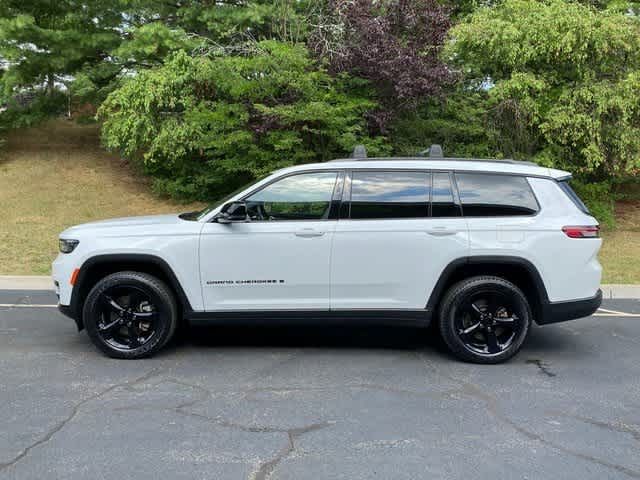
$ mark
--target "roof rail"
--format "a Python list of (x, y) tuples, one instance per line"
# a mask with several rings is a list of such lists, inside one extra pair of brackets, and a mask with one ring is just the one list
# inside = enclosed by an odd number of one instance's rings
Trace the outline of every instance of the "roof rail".
[(356, 145), (349, 159), (339, 159), (331, 160), (331, 162), (360, 161), (409, 161), (413, 160), (430, 161), (464, 161), (492, 163), (515, 164), (537, 166), (536, 162), (507, 159), (487, 159), (465, 158), (454, 158), (444, 157), (441, 145), (437, 144), (433, 144), (429, 149), (419, 152), (417, 157), (400, 157), (378, 158), (368, 158), (365, 145)]

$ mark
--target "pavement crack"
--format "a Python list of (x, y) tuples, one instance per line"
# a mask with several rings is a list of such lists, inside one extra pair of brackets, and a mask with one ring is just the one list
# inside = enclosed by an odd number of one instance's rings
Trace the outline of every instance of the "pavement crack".
[(438, 398), (443, 397), (447, 397), (458, 390), (449, 390), (441, 392), (423, 391), (418, 391), (387, 385), (371, 383), (346, 383), (338, 385), (311, 386), (267, 387), (258, 387), (233, 393), (243, 393), (247, 398), (251, 398), (259, 393), (269, 393), (282, 394), (302, 392), (311, 392), (316, 391), (320, 392), (331, 391), (337, 391), (351, 389), (373, 390), (380, 391), (397, 395), (401, 395)]
[(42, 437), (26, 447), (16, 456), (11, 460), (4, 463), (0, 463), (0, 472), (5, 470), (15, 465), (28, 455), (33, 449), (48, 442), (60, 431), (74, 419), (84, 405), (105, 395), (113, 391), (118, 388), (129, 387), (145, 381), (158, 374), (159, 369), (153, 369), (142, 376), (135, 379), (115, 384), (101, 391), (86, 398), (73, 406), (69, 415), (51, 429)]
[(173, 378), (168, 378), (164, 380), (166, 382), (193, 389), (201, 393), (197, 398), (183, 402), (175, 407), (173, 407), (177, 410), (183, 409), (195, 406), (195, 405), (208, 399), (213, 396), (213, 392), (201, 386), (201, 385), (189, 383), (184, 381)]
[(418, 353), (426, 367), (438, 375), (457, 383), (462, 387), (462, 391), (470, 396), (477, 398), (484, 402), (488, 412), (495, 418), (530, 440), (535, 441), (555, 450), (592, 463), (609, 468), (632, 478), (640, 479), (640, 472), (618, 464), (610, 462), (562, 445), (544, 438), (543, 436), (520, 425), (501, 411), (497, 399), (477, 385), (444, 373), (434, 365), (422, 354)]
[(537, 366), (540, 371), (540, 372), (549, 377), (555, 377), (558, 375), (550, 369), (550, 365), (546, 363), (539, 359), (529, 359), (525, 362), (528, 364), (532, 364)]
[(640, 430), (634, 428), (626, 424), (617, 422), (615, 423), (602, 421), (591, 418), (578, 415), (568, 415), (564, 414), (563, 416), (581, 421), (585, 423), (615, 432), (619, 433), (623, 433), (631, 435), (636, 441), (640, 441)]
[(211, 417), (207, 415), (195, 412), (184, 410), (184, 407), (174, 407), (176, 408), (169, 409), (183, 415), (193, 417), (201, 420), (205, 420), (216, 425), (224, 428), (228, 428), (250, 433), (286, 433), (288, 430), (284, 428), (263, 426), (258, 426), (244, 425), (239, 423), (231, 422), (224, 420), (219, 417)]
[(325, 428), (332, 424), (331, 422), (323, 422), (309, 425), (304, 427), (294, 428), (286, 430), (287, 438), (287, 443), (274, 458), (259, 465), (258, 469), (250, 476), (251, 480), (267, 480), (281, 461), (282, 461), (294, 452), (296, 448), (295, 441), (301, 436), (307, 433)]

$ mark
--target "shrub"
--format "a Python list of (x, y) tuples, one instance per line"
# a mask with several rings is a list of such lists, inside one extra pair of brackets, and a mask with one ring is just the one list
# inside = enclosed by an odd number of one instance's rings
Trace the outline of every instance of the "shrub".
[(272, 41), (247, 44), (243, 52), (219, 56), (190, 56), (183, 52), (172, 55), (162, 67), (142, 72), (109, 95), (97, 114), (103, 121), (103, 141), (107, 147), (138, 163), (155, 178), (155, 189), (170, 196), (205, 200), (217, 198), (241, 184), (278, 168), (301, 163), (326, 160), (350, 152), (355, 143), (364, 143), (374, 152), (387, 152), (386, 138), (367, 138), (363, 114), (376, 106), (369, 98), (366, 84), (343, 75), (334, 78), (315, 66), (304, 47)]
[(43, 91), (27, 92), (17, 95), (7, 101), (7, 110), (0, 115), (0, 128), (21, 128), (33, 126), (51, 117), (51, 116), (60, 114), (66, 111), (67, 97), (65, 93), (55, 89), (52, 93), (47, 93)]

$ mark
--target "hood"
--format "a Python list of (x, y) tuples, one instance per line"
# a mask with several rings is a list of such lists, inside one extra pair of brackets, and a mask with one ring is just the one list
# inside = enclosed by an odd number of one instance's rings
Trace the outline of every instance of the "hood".
[(90, 222), (70, 227), (60, 234), (63, 236), (87, 230), (98, 230), (110, 228), (127, 227), (143, 227), (164, 226), (175, 225), (186, 221), (180, 218), (178, 214), (167, 214), (163, 215), (141, 216), (116, 218), (98, 221)]

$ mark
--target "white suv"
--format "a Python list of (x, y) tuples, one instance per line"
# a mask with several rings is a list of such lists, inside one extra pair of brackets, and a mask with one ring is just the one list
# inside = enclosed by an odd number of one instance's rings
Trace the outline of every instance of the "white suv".
[(350, 159), (296, 166), (280, 170), (203, 211), (176, 215), (125, 218), (90, 223), (70, 228), (60, 235), (60, 254), (52, 266), (61, 311), (75, 320), (79, 329), (86, 328), (92, 341), (109, 356), (128, 359), (148, 356), (163, 348), (183, 321), (193, 324), (250, 323), (270, 324), (288, 322), (352, 325), (357, 322), (427, 327), (433, 319), (450, 350), (461, 359), (481, 363), (497, 363), (511, 357), (519, 350), (534, 320), (540, 325), (591, 315), (601, 304), (598, 224), (568, 184), (571, 174), (525, 162), (442, 158), (440, 147), (434, 145), (428, 158), (368, 158), (359, 147)]

